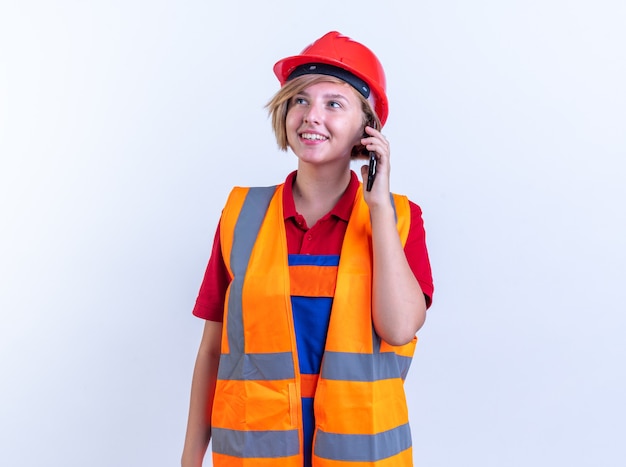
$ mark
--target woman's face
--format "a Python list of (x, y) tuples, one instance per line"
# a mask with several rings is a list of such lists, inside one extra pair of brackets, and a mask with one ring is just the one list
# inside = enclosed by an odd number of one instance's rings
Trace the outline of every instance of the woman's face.
[(286, 120), (286, 127), (288, 144), (301, 162), (320, 165), (339, 161), (349, 165), (350, 156), (353, 146), (359, 143), (363, 133), (363, 114), (361, 101), (352, 87), (348, 84), (329, 82), (319, 82), (306, 88), (291, 100)]

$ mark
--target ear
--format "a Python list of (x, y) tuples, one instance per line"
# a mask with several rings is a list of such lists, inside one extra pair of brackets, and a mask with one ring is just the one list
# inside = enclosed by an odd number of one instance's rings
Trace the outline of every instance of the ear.
[[(365, 159), (369, 158), (369, 152), (364, 145), (360, 144), (360, 141), (358, 144), (354, 145), (351, 151), (351, 158), (354, 159)], [(362, 137), (370, 137), (364, 131)]]

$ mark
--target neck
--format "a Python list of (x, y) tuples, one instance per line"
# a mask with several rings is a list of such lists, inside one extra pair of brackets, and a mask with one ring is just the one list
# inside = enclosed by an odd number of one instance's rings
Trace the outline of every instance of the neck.
[(323, 176), (317, 171), (313, 173), (303, 168), (299, 167), (298, 172), (293, 187), (294, 200), (296, 209), (305, 219), (309, 227), (313, 226), (316, 222), (333, 208), (344, 192), (349, 184), (351, 176), (349, 169), (341, 172), (335, 172), (330, 176), (325, 175)]

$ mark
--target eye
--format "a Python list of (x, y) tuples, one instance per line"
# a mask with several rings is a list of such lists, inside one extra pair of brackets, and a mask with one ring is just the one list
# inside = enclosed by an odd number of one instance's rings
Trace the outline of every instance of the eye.
[(329, 101), (328, 103), (329, 107), (336, 108), (341, 108), (341, 104), (337, 101)]
[(306, 99), (305, 98), (300, 96), (297, 96), (293, 98), (293, 103), (297, 105), (306, 105), (307, 103)]

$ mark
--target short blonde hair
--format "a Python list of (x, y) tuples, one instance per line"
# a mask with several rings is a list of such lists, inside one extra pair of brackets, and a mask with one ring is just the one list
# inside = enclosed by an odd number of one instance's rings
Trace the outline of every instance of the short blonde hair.
[(292, 99), (306, 88), (314, 84), (322, 82), (328, 82), (347, 85), (352, 89), (359, 98), (362, 104), (363, 116), (363, 126), (368, 125), (372, 126), (377, 129), (381, 127), (380, 120), (369, 101), (347, 83), (340, 79), (333, 76), (314, 74), (300, 76), (286, 82), (282, 87), (265, 106), (272, 121), (272, 127), (277, 141), (278, 147), (285, 152), (289, 148), (286, 129), (286, 118)]

